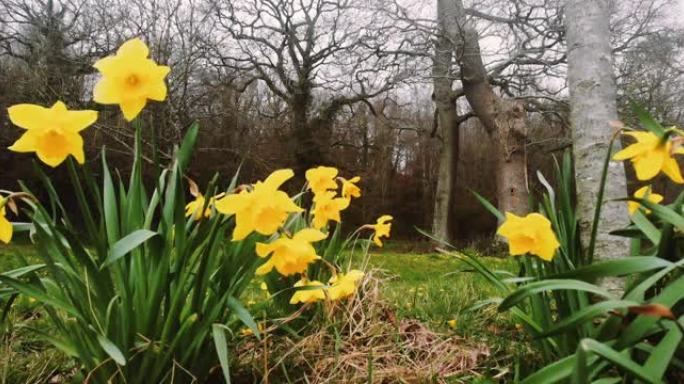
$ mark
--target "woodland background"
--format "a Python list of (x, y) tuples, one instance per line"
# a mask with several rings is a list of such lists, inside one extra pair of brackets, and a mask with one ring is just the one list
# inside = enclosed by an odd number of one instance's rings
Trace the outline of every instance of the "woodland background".
[[(109, 161), (124, 170), (132, 155), (133, 132), (116, 109), (93, 104), (89, 91), (96, 78), (93, 62), (114, 52), (123, 41), (138, 35), (149, 44), (155, 61), (171, 66), (168, 101), (147, 107), (142, 117), (147, 130), (155, 129), (163, 157), (170, 158), (174, 146), (194, 120), (201, 125), (199, 144), (189, 175), (204, 186), (218, 171), (226, 183), (239, 168), (241, 182), (254, 181), (281, 167), (293, 167), (301, 176), (308, 167), (321, 164), (339, 167), (343, 176), (362, 176), (363, 197), (347, 211), (348, 228), (371, 221), (383, 212), (394, 215), (394, 238), (419, 238), (413, 227), (432, 228), (441, 153), (446, 146), (456, 150), (455, 171), (448, 182), (451, 198), (449, 228), (451, 238), (471, 241), (492, 233), (497, 224), (471, 194), (470, 189), (496, 201), (496, 146), (459, 91), (459, 73), (448, 72), (456, 112), (451, 141), (445, 144), (445, 128), (439, 125), (434, 101), (435, 53), (441, 37), (431, 1), (370, 0), (310, 1), (288, 0), (158, 0), (0, 0), (0, 110), (21, 102), (49, 105), (61, 99), (71, 108), (100, 110), (99, 123), (84, 132), (87, 163), (96, 171), (100, 166), (100, 147), (107, 146)], [(522, 102), (527, 112), (526, 157), (530, 192), (540, 191), (536, 171), (551, 175), (551, 155), (560, 155), (572, 146), (566, 76), (567, 66), (562, 7), (559, 0), (466, 0), (467, 13), (477, 28), (488, 81), (498, 95)], [(621, 118), (627, 123), (635, 121), (629, 112), (629, 101), (641, 103), (664, 125), (684, 125), (684, 36), (674, 0), (627, 0), (613, 2), (610, 23)], [(0, 150), (0, 189), (17, 190), (16, 179), (35, 183), (31, 156)], [(22, 132), (0, 114), (0, 146), (10, 146)], [(675, 194), (677, 185), (655, 181), (654, 189), (667, 197)], [(62, 193), (70, 194), (64, 169), (48, 170), (63, 182)], [(628, 168), (628, 181), (635, 179)]]

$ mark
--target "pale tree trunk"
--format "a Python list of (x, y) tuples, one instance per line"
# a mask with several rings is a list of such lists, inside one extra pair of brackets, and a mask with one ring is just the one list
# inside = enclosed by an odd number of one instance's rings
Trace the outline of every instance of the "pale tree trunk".
[[(433, 79), (434, 89), (433, 96), (437, 115), (435, 121), (442, 138), (435, 195), (432, 230), (434, 237), (447, 241), (451, 241), (450, 220), (456, 162), (455, 156), (458, 149), (454, 147), (454, 137), (458, 134), (456, 125), (457, 117), (456, 104), (453, 96), (451, 75), (452, 47), (448, 39), (440, 33), (436, 43), (433, 59)], [(438, 4), (438, 15), (440, 10)]]
[(465, 95), (473, 111), (489, 134), (493, 137), (497, 144), (497, 198), (499, 210), (520, 214), (527, 213), (529, 192), (527, 187), (526, 158), (525, 150), (527, 118), (523, 103), (503, 99), (496, 94), (490, 84), (482, 58), (477, 31), (467, 20), (462, 0), (438, 0), (438, 5), (443, 11), (440, 15), (450, 40), (455, 49), (457, 61), (461, 71), (461, 78)]
[[(579, 220), (581, 239), (584, 250), (588, 247), (600, 183), (602, 167), (612, 132), (610, 122), (617, 119), (616, 96), (616, 85), (613, 70), (613, 59), (610, 41), (608, 0), (565, 0), (565, 22), (568, 50), (568, 78), (571, 106), (571, 122), (573, 129), (573, 143), (577, 196), (577, 212)], [(611, 202), (611, 200), (627, 196), (624, 168), (622, 164), (613, 162), (609, 167), (595, 250), (593, 257), (597, 260), (613, 259), (626, 256), (629, 248), (627, 239), (609, 235), (610, 231), (624, 227), (629, 222), (625, 202)], [(604, 283), (609, 288), (619, 289), (618, 281)]]

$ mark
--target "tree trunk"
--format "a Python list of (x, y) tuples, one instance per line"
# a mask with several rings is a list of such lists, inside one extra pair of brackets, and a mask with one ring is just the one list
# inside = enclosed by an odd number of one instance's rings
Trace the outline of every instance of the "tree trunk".
[(499, 210), (521, 214), (526, 213), (528, 209), (528, 196), (525, 147), (527, 118), (524, 107), (521, 103), (502, 99), (492, 90), (482, 58), (477, 31), (467, 20), (462, 0), (438, 0), (438, 5), (443, 11), (441, 15), (449, 37), (455, 49), (457, 59), (461, 72), (464, 93), (471, 107), (486, 130), (497, 142), (497, 197)]
[[(610, 45), (609, 16), (609, 0), (566, 0), (565, 9), (565, 22), (568, 50), (568, 78), (571, 106), (571, 122), (573, 129), (573, 143), (577, 196), (577, 211), (583, 248), (587, 248), (591, 232), (591, 226), (596, 205), (603, 162), (607, 152), (612, 130), (609, 123), (617, 119), (616, 96), (616, 85), (613, 70), (612, 50)], [(595, 250), (593, 257), (596, 261), (624, 257), (629, 249), (627, 239), (609, 235), (610, 231), (624, 227), (629, 222), (625, 202), (610, 202), (614, 199), (627, 196), (624, 168), (621, 163), (612, 163), (609, 167)], [(617, 140), (614, 147), (619, 147)]]
[(295, 173), (298, 177), (302, 177), (307, 169), (320, 165), (327, 165), (321, 145), (320, 139), (321, 133), (315, 131), (316, 127), (309, 122), (310, 95), (303, 92), (295, 96), (289, 101), (290, 111), (290, 122), (292, 135), (290, 141), (291, 150), (295, 157)]
[(526, 147), (526, 111), (524, 106), (520, 101), (498, 100), (497, 104), (500, 109), (496, 114), (497, 131), (496, 136), (498, 150), (497, 169), (498, 167), (497, 185), (498, 209), (503, 212), (510, 212), (520, 215), (527, 213), (529, 199), (528, 195)]
[[(452, 54), (452, 47), (448, 39), (444, 35), (437, 38), (433, 60), (433, 79), (434, 89), (433, 96), (437, 114), (435, 122), (442, 137), (434, 205), (432, 232), (435, 237), (447, 241), (451, 241), (450, 221), (453, 190), (456, 167), (455, 155), (457, 150), (454, 146), (454, 138), (458, 139), (457, 124), (457, 112), (452, 90), (451, 68)], [(438, 14), (440, 12), (438, 3)]]

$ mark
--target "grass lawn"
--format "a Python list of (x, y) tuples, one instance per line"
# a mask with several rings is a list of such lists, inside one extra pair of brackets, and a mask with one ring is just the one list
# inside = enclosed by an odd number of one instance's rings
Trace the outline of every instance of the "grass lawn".
[[(495, 308), (488, 307), (470, 312), (467, 308), (483, 299), (490, 298), (498, 293), (481, 277), (468, 269), (454, 257), (442, 254), (405, 252), (391, 244), (382, 250), (374, 249), (370, 255), (369, 268), (375, 269), (383, 280), (381, 287), (382, 298), (391, 304), (397, 317), (420, 320), (431, 329), (463, 338), (468, 342), (484, 344), (490, 349), (491, 357), (486, 363), (485, 375), (491, 377), (499, 375), (510, 378), (516, 362), (523, 356), (529, 357), (531, 352), (528, 343), (523, 342), (523, 335), (506, 315), (498, 314)], [(27, 327), (46, 329), (40, 311), (26, 298), (20, 298), (6, 321), (0, 327), (0, 384), (19, 382), (40, 382), (37, 377), (49, 377), (52, 371), (68, 369), (68, 361), (64, 356), (30, 334)], [(21, 266), (17, 254), (30, 259), (34, 257), (30, 246), (13, 245), (0, 247), (0, 271), (5, 271)], [(483, 262), (493, 269), (516, 271), (517, 264), (510, 258), (482, 257)], [(259, 295), (259, 292), (251, 292), (248, 296)]]
[[(505, 374), (509, 377), (518, 359), (525, 357), (529, 359), (533, 353), (528, 343), (523, 341), (524, 336), (507, 314), (499, 314), (493, 306), (469, 311), (470, 307), (482, 300), (498, 296), (498, 292), (488, 284), (485, 279), (452, 256), (438, 253), (428, 253), (420, 254), (395, 251), (390, 246), (387, 250), (372, 253), (369, 264), (373, 268), (379, 269), (388, 280), (382, 284), (383, 296), (394, 305), (397, 315), (402, 318), (418, 319), (433, 329), (454, 333), (473, 343), (482, 342), (490, 348), (491, 356), (486, 373), (490, 375)], [(492, 270), (517, 271), (517, 263), (513, 258), (484, 257), (480, 260)], [(449, 320), (456, 320), (455, 329), (449, 325)]]

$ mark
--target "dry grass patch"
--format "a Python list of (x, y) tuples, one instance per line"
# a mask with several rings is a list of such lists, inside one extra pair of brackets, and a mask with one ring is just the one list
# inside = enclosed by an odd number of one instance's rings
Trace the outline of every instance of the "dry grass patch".
[(300, 338), (274, 330), (260, 341), (252, 338), (240, 347), (239, 364), (244, 370), (251, 372), (250, 378), (244, 377), (245, 383), (255, 379), (255, 373), (262, 382), (322, 383), (358, 383), (362, 382), (385, 383), (438, 383), (457, 382), (459, 377), (473, 377), (485, 362), (490, 353), (487, 345), (471, 343), (462, 338), (433, 331), (417, 320), (397, 319), (391, 307), (381, 299), (379, 286), (383, 283), (372, 272), (367, 274), (357, 295), (343, 305), (324, 309), (318, 317), (324, 320), (314, 326), (316, 331)]

